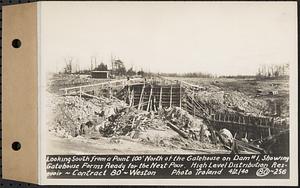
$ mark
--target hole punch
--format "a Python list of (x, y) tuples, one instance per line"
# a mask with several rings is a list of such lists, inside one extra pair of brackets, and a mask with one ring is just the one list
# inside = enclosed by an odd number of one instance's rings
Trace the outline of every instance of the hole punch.
[(21, 143), (19, 142), (13, 142), (12, 145), (12, 149), (16, 151), (20, 150), (21, 148)]
[(20, 48), (21, 46), (21, 41), (18, 39), (14, 39), (12, 42), (12, 46), (15, 48)]

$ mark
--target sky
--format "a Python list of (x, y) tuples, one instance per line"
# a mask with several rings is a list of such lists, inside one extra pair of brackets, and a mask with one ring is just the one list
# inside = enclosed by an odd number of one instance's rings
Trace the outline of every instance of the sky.
[(125, 64), (127, 68), (131, 67), (145, 71), (174, 73), (197, 72), (211, 73), (217, 75), (247, 75), (256, 74), (259, 65), (266, 64), (297, 63), (297, 7), (296, 2), (42, 2), (40, 16), (41, 61), (46, 65), (48, 71), (54, 71), (61, 70), (65, 65), (65, 59), (72, 57), (74, 64), (81, 68), (90, 68), (91, 57), (96, 57), (99, 63), (102, 61), (110, 66), (110, 60), (112, 55), (121, 59)]

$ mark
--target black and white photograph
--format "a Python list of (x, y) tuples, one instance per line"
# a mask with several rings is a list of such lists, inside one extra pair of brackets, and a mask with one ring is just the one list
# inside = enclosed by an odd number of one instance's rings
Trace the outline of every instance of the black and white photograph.
[[(291, 130), (297, 131), (297, 122), (291, 122), (291, 103), (296, 100), (290, 97), (291, 88), (297, 88), (291, 80), (295, 80), (297, 61), (297, 3), (287, 2), (59, 2), (48, 2), (41, 5), (40, 30), (40, 47), (41, 93), (40, 97), (42, 124), (42, 150), (46, 157), (48, 171), (57, 168), (51, 162), (65, 162), (62, 158), (53, 156), (87, 156), (77, 160), (91, 161), (90, 169), (94, 169), (92, 161), (102, 160), (96, 157), (114, 155), (111, 161), (129, 161), (128, 154), (134, 161), (134, 155), (140, 156), (144, 160), (160, 160), (160, 155), (167, 155), (180, 160), (180, 156), (189, 161), (200, 161), (199, 155), (208, 156), (208, 160), (218, 160), (212, 156), (223, 156), (222, 160), (228, 160), (247, 161), (255, 159), (258, 170), (251, 177), (281, 178), (288, 178), (288, 167), (291, 150)], [(172, 162), (154, 168), (175, 168), (170, 172), (171, 178), (206, 175), (220, 177), (239, 178), (237, 174), (247, 179), (248, 170), (254, 162), (249, 164), (217, 164), (207, 163), (209, 170), (201, 172), (201, 163), (191, 164), (195, 171), (182, 170)], [(71, 171), (65, 174), (68, 178), (77, 177), (105, 176), (106, 171), (100, 172), (85, 172)], [(142, 172), (134, 172), (136, 176), (153, 176), (158, 174), (148, 169)], [(276, 160), (278, 164), (263, 165), (258, 162)], [(125, 175), (124, 167), (113, 166), (123, 171), (114, 173)], [(225, 168), (236, 168), (225, 173)], [(283, 166), (278, 166), (280, 161), (284, 161)]]
[[(49, 68), (47, 74), (47, 108), (51, 114), (48, 124), (50, 152), (62, 154), (146, 154), (171, 153), (226, 154), (235, 153), (264, 154), (280, 153), (289, 154), (289, 64), (295, 61), (295, 51), (290, 50), (295, 38), (293, 24), (293, 15), (285, 6), (276, 6), (272, 8), (262, 5), (257, 7), (247, 3), (233, 6), (229, 4), (181, 3), (150, 3), (146, 4), (122, 3), (115, 6), (98, 4), (78, 6), (74, 5), (60, 9), (60, 5), (48, 7), (57, 11), (50, 17), (57, 22), (46, 22), (42, 43), (47, 46), (43, 59)], [(71, 13), (77, 9), (82, 10), (86, 14), (76, 17)]]

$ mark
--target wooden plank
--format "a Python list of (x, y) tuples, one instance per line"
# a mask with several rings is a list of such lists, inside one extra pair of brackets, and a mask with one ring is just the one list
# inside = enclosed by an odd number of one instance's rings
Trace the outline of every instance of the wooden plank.
[(170, 92), (170, 107), (172, 107), (172, 87), (171, 85)]
[(143, 96), (144, 91), (145, 87), (145, 84), (144, 84), (142, 89), (140, 97), (138, 106), (138, 110), (140, 110)]
[(80, 94), (80, 98), (81, 100), (82, 89), (80, 86), (79, 96)]
[(147, 111), (149, 111), (150, 104), (151, 102), (152, 90), (153, 88), (151, 86), (150, 95), (149, 93), (149, 98), (147, 107)]
[[(80, 87), (85, 88), (90, 87), (94, 87), (108, 85), (121, 83), (122, 84), (126, 82), (128, 80), (126, 79), (123, 79), (119, 80), (114, 80), (112, 81), (110, 80), (106, 82), (96, 83), (98, 84), (92, 84), (80, 86), (71, 87), (67, 88), (63, 88), (59, 90), (68, 90), (79, 89)], [(142, 79), (138, 78), (136, 78), (131, 80), (129, 81), (139, 81)]]
[(159, 108), (162, 108), (162, 87), (160, 87), (160, 91), (159, 102)]
[(133, 86), (130, 96), (129, 101), (129, 105), (130, 107), (134, 105), (134, 88)]
[(177, 126), (168, 121), (166, 122), (169, 127), (176, 132), (181, 136), (182, 136), (182, 137), (187, 139), (188, 137), (188, 135), (180, 130)]

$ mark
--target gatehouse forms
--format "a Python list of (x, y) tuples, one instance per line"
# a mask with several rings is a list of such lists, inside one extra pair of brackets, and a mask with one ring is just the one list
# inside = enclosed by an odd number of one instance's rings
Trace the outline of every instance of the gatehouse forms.
[[(235, 91), (240, 86), (230, 89), (220, 85), (231, 85), (232, 79), (221, 79), (215, 78), (211, 81), (207, 78), (203, 85), (191, 84), (183, 79), (179, 80), (172, 78), (153, 77), (147, 80), (142, 78), (111, 80), (98, 83), (64, 88), (56, 84), (57, 80), (63, 80), (73, 75), (58, 74), (53, 76), (50, 87), (55, 97), (51, 103), (53, 111), (59, 112), (49, 125), (50, 137), (54, 143), (53, 154), (64, 151), (67, 153), (79, 152), (81, 147), (92, 147), (91, 150), (86, 152), (91, 154), (108, 153), (133, 153), (137, 154), (173, 152), (188, 153), (254, 153), (288, 153), (288, 139), (289, 132), (288, 113), (286, 95), (276, 96), (277, 104), (277, 110), (280, 109), (280, 113), (272, 110), (272, 103), (267, 102), (274, 95), (261, 97), (253, 96), (257, 85), (264, 85), (268, 82), (277, 82), (277, 86), (281, 86), (281, 93), (287, 92), (285, 85), (287, 80), (257, 80), (253, 78), (251, 82), (256, 82), (255, 89), (250, 83), (245, 90), (253, 95)], [(72, 151), (65, 150), (61, 147), (72, 147)], [(231, 142), (234, 141), (236, 148), (232, 149)], [(66, 140), (75, 141), (67, 145)], [(83, 140), (89, 140), (89, 144), (84, 144)], [(238, 80), (234, 82), (246, 82), (247, 80)], [(219, 80), (219, 85), (215, 84), (215, 80)], [(77, 143), (79, 147), (73, 147)], [(200, 77), (198, 81), (203, 82)], [(100, 149), (104, 144), (105, 148)]]

